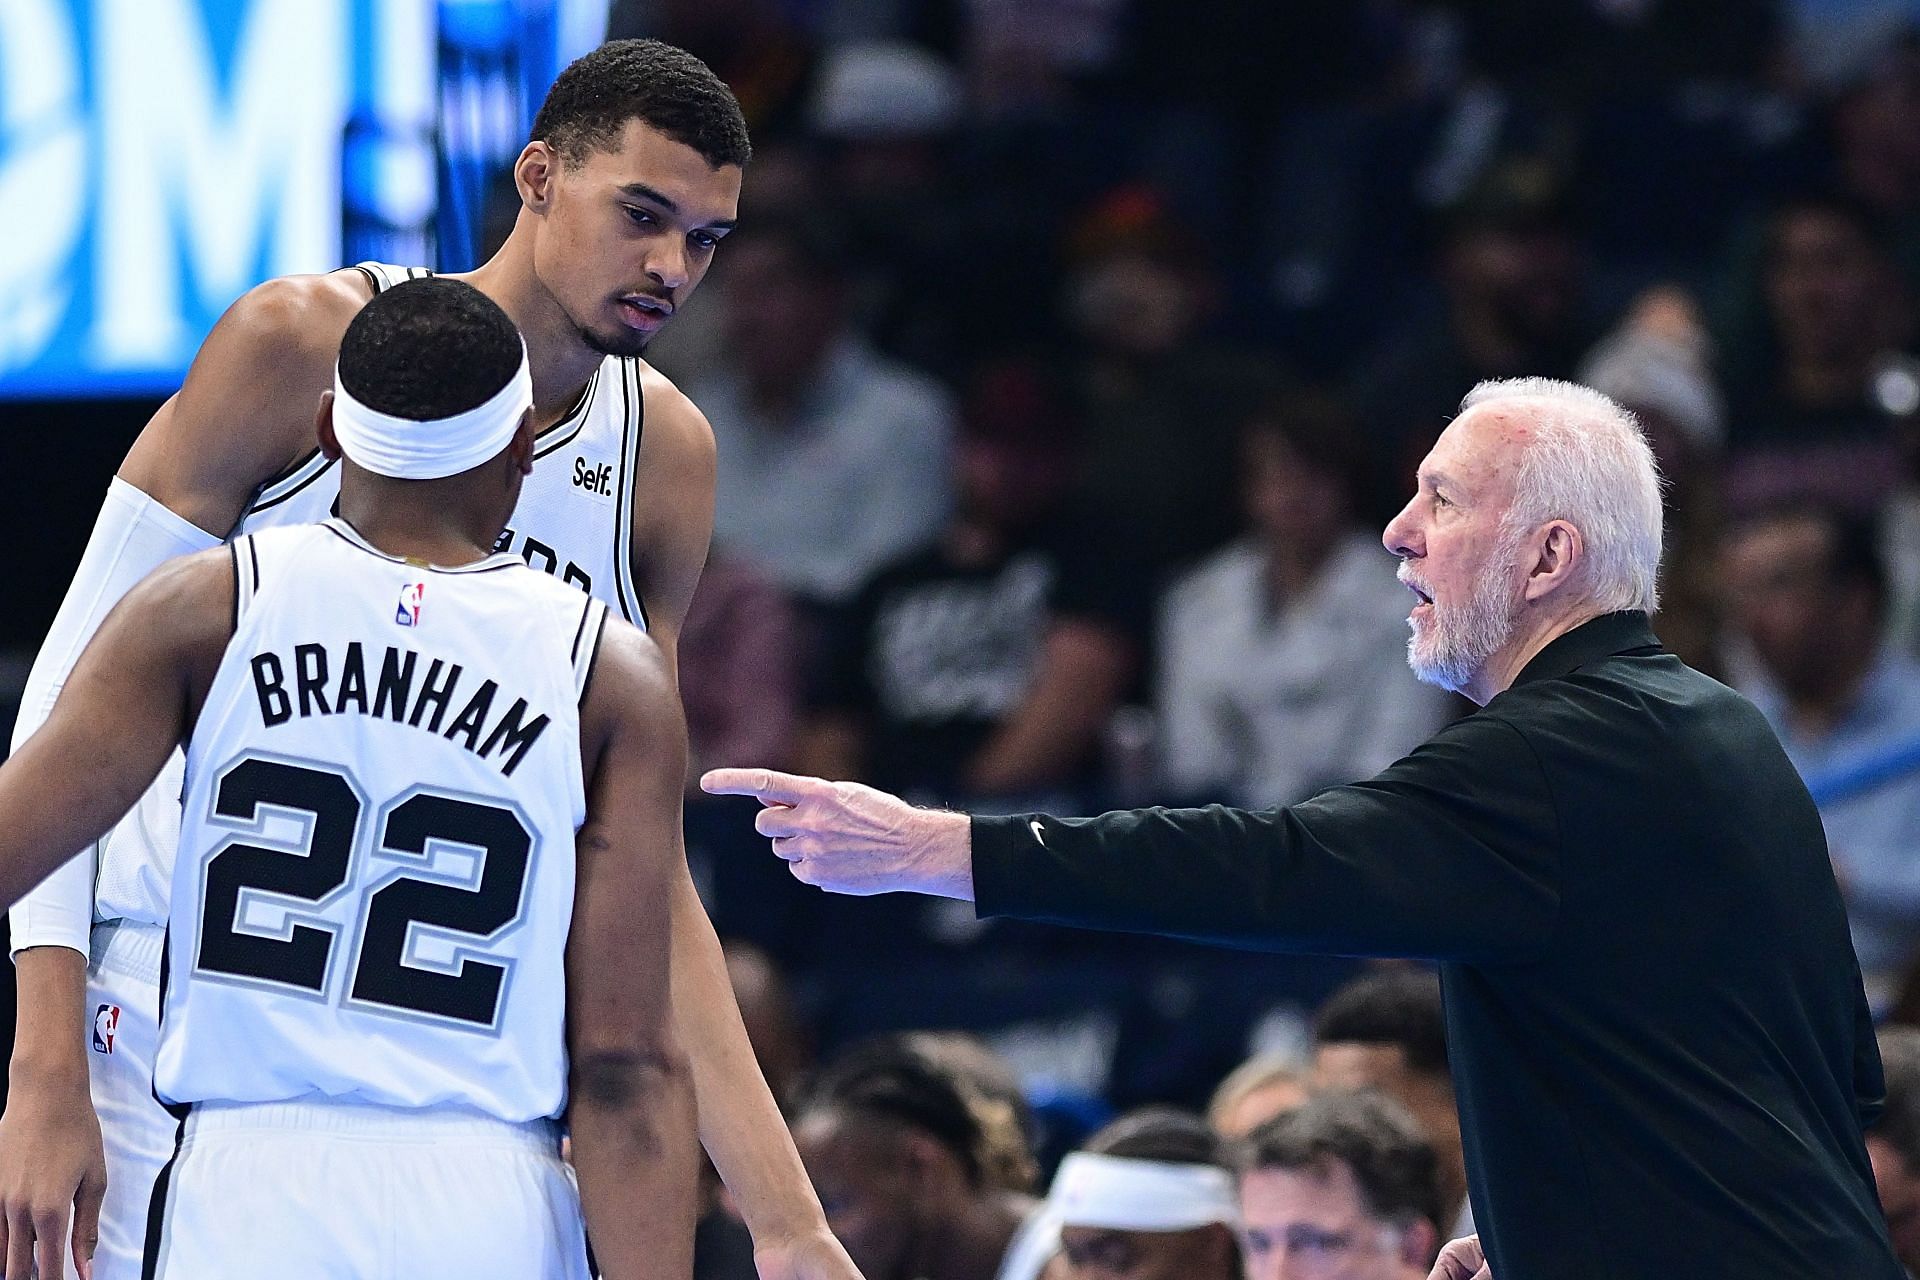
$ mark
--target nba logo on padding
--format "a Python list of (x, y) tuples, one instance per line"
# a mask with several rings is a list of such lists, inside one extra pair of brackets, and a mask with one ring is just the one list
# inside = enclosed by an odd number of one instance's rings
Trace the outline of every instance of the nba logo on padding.
[(121, 1011), (119, 1005), (101, 1004), (96, 1011), (93, 1023), (92, 1042), (94, 1051), (104, 1054), (112, 1054), (114, 1040)]
[(403, 626), (419, 626), (424, 588), (424, 583), (412, 583), (402, 587), (394, 621)]

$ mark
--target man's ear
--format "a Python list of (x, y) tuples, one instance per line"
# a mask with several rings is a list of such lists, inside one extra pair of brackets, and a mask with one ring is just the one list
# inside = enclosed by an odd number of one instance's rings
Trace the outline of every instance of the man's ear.
[(1539, 601), (1565, 586), (1584, 559), (1584, 542), (1578, 529), (1568, 521), (1556, 519), (1545, 524), (1534, 537), (1535, 560), (1529, 568), (1523, 596), (1529, 602)]
[(523, 415), (508, 446), (509, 454), (521, 475), (529, 475), (533, 468), (536, 439), (533, 409), (529, 408)]
[(523, 207), (537, 213), (545, 213), (551, 202), (553, 185), (559, 169), (559, 157), (545, 141), (535, 140), (528, 143), (517, 158), (513, 170), (514, 181)]
[(1440, 1245), (1439, 1235), (1433, 1224), (1422, 1218), (1414, 1221), (1402, 1231), (1401, 1262), (1413, 1267), (1424, 1269), (1432, 1266)]
[(337, 461), (343, 455), (333, 427), (332, 409), (334, 401), (334, 392), (330, 389), (322, 392), (316, 413), (315, 424), (317, 440), (322, 454), (330, 461)]

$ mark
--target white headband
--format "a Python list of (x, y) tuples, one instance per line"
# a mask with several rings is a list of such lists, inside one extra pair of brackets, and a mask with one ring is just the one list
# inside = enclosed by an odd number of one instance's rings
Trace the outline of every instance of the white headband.
[(1074, 1153), (1063, 1159), (1051, 1187), (1045, 1212), (1059, 1224), (1117, 1230), (1164, 1232), (1189, 1230), (1217, 1222), (1237, 1230), (1240, 1220), (1234, 1182), (1229, 1173), (1214, 1166), (1121, 1158), (1100, 1154)]
[(358, 401), (343, 387), (336, 365), (332, 418), (335, 434), (344, 454), (360, 468), (384, 476), (403, 479), (436, 479), (458, 474), (493, 458), (507, 446), (524, 414), (532, 405), (532, 382), (523, 342), (518, 370), (502, 389), (482, 404), (454, 416), (423, 421), (387, 415)]

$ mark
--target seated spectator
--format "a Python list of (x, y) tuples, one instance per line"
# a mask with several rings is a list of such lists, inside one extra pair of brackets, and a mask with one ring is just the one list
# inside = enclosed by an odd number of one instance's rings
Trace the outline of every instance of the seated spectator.
[(1363, 975), (1329, 997), (1316, 1018), (1313, 1034), (1313, 1080), (1315, 1087), (1348, 1090), (1375, 1088), (1395, 1099), (1414, 1117), (1437, 1158), (1441, 1203), (1442, 1241), (1473, 1234), (1459, 1117), (1448, 1060), (1444, 1013), (1438, 979), (1426, 970), (1396, 966)]
[(1871, 1005), (1883, 1010), (1920, 943), (1920, 774), (1911, 753), (1920, 740), (1920, 664), (1885, 644), (1886, 577), (1872, 523), (1819, 507), (1777, 509), (1734, 527), (1723, 562), (1733, 632), (1727, 666), (1734, 684), (1760, 707), (1815, 797), (1851, 922), (1854, 943)]
[(1885, 1106), (1878, 1119), (1866, 1130), (1865, 1141), (1887, 1225), (1897, 1256), (1910, 1273), (1920, 1273), (1920, 1028), (1890, 1025), (1879, 1031), (1878, 1042), (1885, 1078)]
[(1660, 567), (1657, 627), (1662, 643), (1696, 669), (1717, 675), (1720, 592), (1718, 559), (1721, 525), (1719, 470), (1726, 434), (1724, 407), (1709, 367), (1712, 347), (1697, 305), (1689, 295), (1668, 285), (1646, 290), (1619, 326), (1591, 351), (1582, 364), (1579, 381), (1611, 397), (1634, 414), (1647, 434), (1665, 484), (1665, 544)]
[(1062, 512), (1059, 503), (1070, 465), (1059, 412), (1028, 373), (1007, 367), (987, 377), (971, 399), (958, 452), (959, 508), (936, 539), (868, 579), (825, 641), (824, 673), (804, 735), (802, 770), (830, 777), (851, 777), (925, 800), (1016, 803), (1068, 795), (1067, 804), (1082, 803), (1097, 774), (1103, 731), (1136, 669), (1140, 586), (1085, 525)]
[(744, 759), (764, 761), (775, 767), (791, 759), (800, 706), (796, 619), (786, 595), (755, 567), (717, 548), (708, 561), (678, 640), (678, 677), (688, 727), (689, 803), (701, 803), (697, 779), (706, 769)]
[(1036, 1120), (1012, 1066), (977, 1036), (955, 1031), (918, 1031), (903, 1034), (902, 1043), (940, 1067), (960, 1086), (982, 1129), (981, 1161), (984, 1184), (995, 1189), (1030, 1199), (1037, 1187), (1039, 1171), (1035, 1158)]
[(1239, 1186), (1247, 1280), (1284, 1280), (1292, 1276), (1337, 1277), (1341, 1280), (1425, 1280), (1439, 1250), (1442, 1201), (1435, 1155), (1410, 1113), (1383, 1093), (1324, 1093), (1256, 1128), (1246, 1139)]
[(1225, 289), (1218, 270), (1159, 193), (1143, 188), (1122, 188), (1103, 197), (1079, 221), (1070, 236), (1060, 303), (1070, 346), (1067, 366), (1077, 409), (1087, 434), (1078, 498), (1111, 516), (1112, 538), (1138, 563), (1149, 592), (1230, 538), (1238, 526), (1238, 512), (1229, 500), (1237, 474), (1236, 429), (1276, 385), (1272, 356), (1235, 349), (1209, 337), (1208, 328)]
[(867, 1280), (991, 1280), (999, 1274), (1011, 1240), (1036, 1207), (1032, 1198), (1011, 1193), (989, 1181), (989, 1169), (1004, 1165), (1000, 1152), (1009, 1135), (989, 1128), (1007, 1119), (984, 1114), (968, 1101), (973, 1092), (961, 1074), (897, 1036), (854, 1049), (828, 1068), (800, 1108), (794, 1120), (794, 1139), (834, 1231)]
[(1058, 1227), (1060, 1253), (1044, 1274), (1064, 1280), (1241, 1280), (1238, 1216), (1230, 1167), (1220, 1141), (1197, 1116), (1167, 1108), (1148, 1108), (1116, 1119), (1063, 1161), (1049, 1192), (1045, 1217)]
[(928, 377), (880, 357), (847, 323), (839, 242), (823, 227), (790, 218), (762, 223), (730, 240), (717, 276), (726, 313), (726, 365), (688, 370), (684, 387), (712, 422), (718, 448), (716, 540), (765, 569), (787, 591), (807, 601), (843, 603), (879, 565), (930, 538), (949, 509), (953, 411), (946, 393)]
[(1463, 392), (1483, 379), (1527, 375), (1568, 378), (1597, 333), (1586, 312), (1586, 269), (1583, 241), (1560, 181), (1544, 164), (1514, 158), (1498, 164), (1443, 213), (1435, 269), (1443, 297), (1437, 309), (1415, 312), (1360, 362), (1354, 384), (1356, 401), (1374, 439), (1374, 484), (1363, 509), (1383, 521), (1406, 500), (1412, 471), (1456, 411)]
[(1252, 527), (1248, 536), (1208, 558), (1170, 589), (1161, 608), (1159, 707), (1165, 792), (1173, 797), (1261, 808), (1295, 803), (1328, 786), (1371, 776), (1423, 741), (1448, 718), (1447, 697), (1414, 678), (1406, 663), (1408, 592), (1394, 577), (1394, 562), (1358, 516), (1359, 460), (1356, 424), (1338, 402), (1318, 396), (1297, 395), (1275, 401), (1251, 419), (1243, 434), (1241, 496)]
[(768, 954), (750, 944), (730, 939), (723, 944), (727, 972), (756, 1060), (776, 1100), (785, 1104), (792, 1100), (797, 1083), (810, 1071), (813, 1063), (812, 1039), (798, 1012), (790, 987)]
[(1766, 225), (1760, 275), (1768, 340), (1744, 359), (1732, 358), (1726, 371), (1730, 459), (1727, 500), (1735, 510), (1750, 510), (1795, 498), (1817, 499), (1860, 512), (1874, 510), (1898, 479), (1894, 421), (1914, 407), (1897, 388), (1891, 398), (1881, 376), (1911, 336), (1904, 287), (1892, 262), (1880, 223), (1864, 207), (1843, 197), (1818, 195), (1789, 200), (1774, 210)]
[(1206, 1118), (1215, 1133), (1229, 1141), (1241, 1141), (1253, 1130), (1301, 1105), (1308, 1097), (1304, 1065), (1290, 1055), (1265, 1055), (1245, 1061), (1222, 1081), (1209, 1102)]

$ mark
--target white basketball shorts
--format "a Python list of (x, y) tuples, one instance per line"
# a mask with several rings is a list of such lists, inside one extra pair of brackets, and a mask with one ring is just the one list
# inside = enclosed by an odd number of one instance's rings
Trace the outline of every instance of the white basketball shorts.
[(179, 1124), (179, 1150), (156, 1181), (147, 1237), (146, 1276), (153, 1280), (471, 1280), (482, 1277), (588, 1280), (584, 1226), (575, 1181), (559, 1157), (557, 1127), (550, 1122), (512, 1124), (458, 1109), (408, 1110), (320, 1101), (273, 1104), (199, 1104)]

